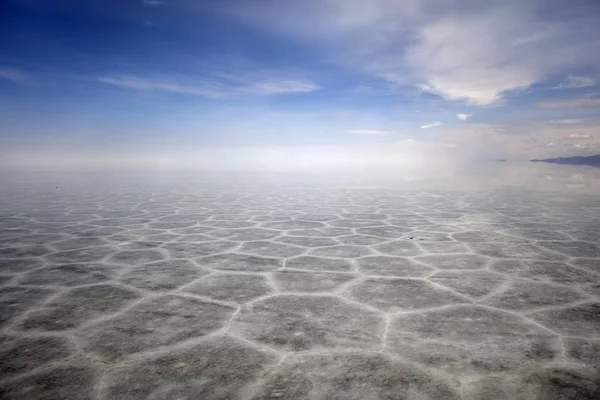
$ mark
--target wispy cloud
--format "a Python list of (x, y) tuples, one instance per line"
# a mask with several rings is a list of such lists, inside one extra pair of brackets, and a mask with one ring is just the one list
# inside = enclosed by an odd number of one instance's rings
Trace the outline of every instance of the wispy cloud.
[[(242, 5), (236, 4), (232, 15), (280, 34), (289, 35), (314, 43), (318, 41), (329, 58), (347, 67), (362, 70), (398, 86), (418, 86), (421, 90), (436, 94), (448, 100), (462, 101), (481, 106), (502, 103), (508, 92), (528, 88), (532, 85), (571, 71), (596, 68), (597, 60), (595, 55), (600, 53), (600, 26), (597, 7), (594, 2), (578, 3), (577, 12), (567, 13), (560, 7), (547, 7), (543, 0), (509, 0), (501, 2), (476, 2), (469, 0), (458, 0), (441, 4), (438, 0), (418, 0), (403, 2), (391, 0), (304, 0), (301, 6), (286, 2), (248, 2)], [(579, 86), (590, 83), (575, 76), (569, 84)]]
[(590, 120), (583, 124), (570, 125), (566, 124), (551, 125), (544, 122), (532, 122), (514, 126), (487, 124), (469, 124), (448, 126), (438, 139), (458, 144), (464, 152), (465, 156), (470, 155), (477, 157), (484, 155), (488, 160), (498, 157), (523, 160), (570, 155), (586, 154), (591, 151), (600, 152), (600, 138), (598, 134), (600, 126), (600, 120)]
[(197, 95), (209, 98), (224, 98), (223, 90), (219, 90), (219, 86), (209, 85), (199, 85), (193, 86), (167, 82), (142, 79), (132, 76), (122, 76), (120, 77), (100, 77), (96, 78), (96, 81), (103, 83), (132, 89), (154, 91), (159, 91)]
[(536, 106), (540, 108), (591, 108), (600, 107), (600, 98), (588, 97), (584, 97), (582, 98), (560, 99), (550, 99), (546, 100), (536, 103)]
[(314, 83), (309, 81), (289, 80), (266, 80), (253, 83), (247, 84), (238, 90), (251, 94), (268, 95), (274, 95), (288, 93), (306, 93), (315, 91), (320, 89), (320, 87)]
[(164, 1), (154, 0), (142, 0), (142, 4), (148, 6), (158, 6), (167, 5), (168, 3)]
[(6, 67), (4, 67), (0, 66), (0, 79), (3, 79), (11, 81), (16, 83), (20, 83), (26, 80), (27, 78), (26, 74), (21, 71), (17, 69)]
[(176, 81), (172, 79), (144, 79), (133, 76), (120, 76), (118, 77), (98, 77), (93, 80), (98, 82), (132, 89), (141, 90), (167, 92), (195, 95), (211, 99), (220, 99), (245, 95), (266, 96), (294, 93), (306, 93), (319, 90), (319, 86), (311, 81), (273, 78), (268, 77), (251, 80), (214, 79), (198, 80), (183, 79)]
[(585, 120), (581, 119), (560, 119), (558, 120), (553, 120), (547, 121), (551, 124), (568, 125), (573, 125), (582, 123)]
[(577, 76), (569, 75), (565, 83), (560, 84), (553, 89), (570, 89), (581, 88), (592, 87), (596, 85), (597, 81), (590, 77)]
[(384, 130), (361, 129), (360, 129), (356, 129), (358, 130), (347, 130), (344, 132), (348, 133), (362, 135), (384, 135), (392, 133), (392, 131)]
[(462, 121), (466, 121), (472, 117), (474, 115), (470, 114), (456, 114), (458, 120)]
[(436, 127), (443, 125), (443, 123), (441, 122), (432, 122), (434, 123), (426, 124), (422, 125), (421, 128), (424, 129)]
[(572, 133), (574, 134), (570, 134), (567, 138), (569, 139), (573, 139), (577, 140), (582, 139), (591, 139), (592, 137), (592, 136), (588, 134)]

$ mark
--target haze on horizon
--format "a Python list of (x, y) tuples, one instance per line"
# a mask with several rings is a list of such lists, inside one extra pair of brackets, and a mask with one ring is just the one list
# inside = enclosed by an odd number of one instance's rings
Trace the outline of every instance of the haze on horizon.
[(153, 0), (77, 2), (73, 1), (7, 0), (0, 7), (0, 151), (3, 167), (21, 169), (164, 169), (324, 171), (354, 169), (396, 171), (400, 169), (455, 166), (505, 158), (516, 161), (557, 156), (600, 154), (600, 4), (595, 1), (506, 1), (502, 2), (413, 0), (405, 1), (380, 0), (230, 1)]

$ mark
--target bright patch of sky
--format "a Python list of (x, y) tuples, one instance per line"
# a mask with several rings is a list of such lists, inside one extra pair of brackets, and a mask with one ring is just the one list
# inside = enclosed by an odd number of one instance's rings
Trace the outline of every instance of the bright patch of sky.
[(509, 0), (500, 2), (469, 0), (442, 2), (435, 0), (254, 0), (193, 1), (113, 0), (99, 2), (28, 0), (5, 0), (0, 11), (0, 152), (9, 160), (37, 159), (94, 158), (118, 154), (121, 160), (176, 160), (183, 152), (192, 160), (208, 156), (218, 165), (216, 154), (240, 159), (283, 160), (292, 153), (313, 163), (316, 156), (350, 162), (365, 147), (374, 160), (391, 160), (417, 152), (422, 158), (519, 159), (600, 153), (600, 3), (593, 0)]

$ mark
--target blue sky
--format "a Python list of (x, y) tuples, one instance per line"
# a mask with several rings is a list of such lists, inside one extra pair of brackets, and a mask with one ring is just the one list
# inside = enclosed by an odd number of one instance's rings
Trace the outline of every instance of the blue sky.
[(30, 162), (115, 163), (173, 166), (183, 161), (211, 167), (254, 164), (278, 167), (293, 160), (293, 166), (313, 164), (323, 167), (332, 162), (369, 164), (375, 160), (389, 166), (411, 159), (431, 160), (450, 159), (478, 160), (498, 157), (520, 159), (545, 156), (599, 153), (600, 149), (600, 3), (593, 1), (524, 0), (503, 2), (416, 0), (190, 1), (120, 0), (7, 0), (0, 7), (0, 143), (4, 159), (18, 164)]

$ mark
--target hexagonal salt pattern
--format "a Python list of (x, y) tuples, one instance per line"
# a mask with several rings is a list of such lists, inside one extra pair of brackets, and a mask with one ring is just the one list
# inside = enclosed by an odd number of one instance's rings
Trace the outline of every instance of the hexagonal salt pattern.
[(248, 184), (242, 180), (222, 181), (196, 179), (185, 184), (176, 182), (94, 185), (79, 183), (60, 189), (25, 183), (0, 192), (0, 398), (13, 399), (448, 399), (600, 399), (600, 197), (564, 193), (556, 194), (510, 189), (471, 192), (391, 185), (375, 189), (343, 184), (274, 183)]

